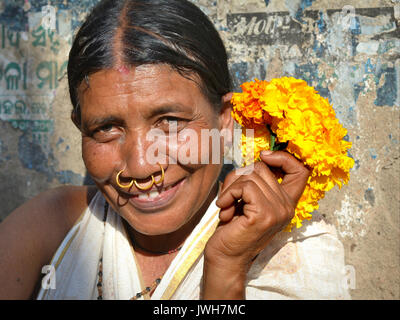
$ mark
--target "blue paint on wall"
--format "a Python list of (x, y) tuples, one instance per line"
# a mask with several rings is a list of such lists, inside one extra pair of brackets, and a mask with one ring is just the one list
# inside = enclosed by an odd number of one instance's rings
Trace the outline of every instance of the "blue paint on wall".
[(375, 202), (375, 196), (372, 188), (367, 188), (369, 189), (365, 190), (364, 197), (365, 200), (369, 202), (368, 203), (372, 206), (374, 206)]
[(75, 29), (82, 24), (81, 16), (83, 12), (90, 13), (92, 7), (96, 5), (100, 0), (69, 0), (65, 4), (64, 0), (53, 0), (49, 2), (48, 0), (29, 0), (30, 7), (29, 11), (24, 11), (24, 0), (17, 0), (15, 1), (5, 1), (3, 12), (0, 13), (0, 24), (7, 26), (7, 28), (13, 31), (28, 31), (29, 27), (28, 22), (28, 13), (41, 12), (43, 7), (49, 4), (55, 7), (59, 10), (70, 10), (72, 19), (72, 28)]
[(374, 148), (370, 148), (369, 150), (368, 148), (370, 155), (371, 159), (375, 160), (377, 157), (376, 150)]
[(29, 29), (28, 24), (28, 18), (27, 14), (23, 9), (23, 3), (21, 4), (22, 1), (15, 1), (7, 3), (6, 2), (3, 12), (0, 13), (0, 23), (6, 25), (9, 30), (16, 31), (25, 31)]
[(377, 97), (374, 103), (377, 106), (394, 106), (397, 99), (397, 89), (398, 87), (397, 82), (396, 71), (394, 67), (385, 67), (380, 69), (377, 74), (376, 81), (377, 86), (382, 76), (385, 76), (384, 84), (377, 89)]
[(351, 123), (352, 124), (356, 123), (356, 115), (355, 110), (353, 106), (349, 106), (347, 113), (347, 123)]
[(260, 79), (263, 80), (265, 79), (267, 75), (266, 76), (266, 71), (263, 64), (261, 64), (257, 67), (259, 67), (259, 71)]
[(354, 35), (360, 35), (361, 33), (361, 26), (360, 22), (359, 17), (355, 16), (351, 21), (350, 26), (351, 33)]
[(380, 40), (379, 48), (378, 50), (378, 54), (383, 54), (396, 47), (400, 46), (400, 39), (386, 39), (384, 40)]
[(365, 64), (365, 74), (371, 74), (375, 73), (376, 67), (372, 65), (371, 60), (372, 59), (368, 58)]
[[(80, 2), (84, 3), (88, 1), (83, 0), (83, 1), (70, 0), (66, 1), (62, 0), (51, 0), (49, 4), (56, 7), (59, 9), (66, 9), (71, 8), (76, 5)], [(41, 11), (41, 7), (48, 5), (49, 1), (47, 0), (30, 0), (31, 6), (34, 10)]]
[(52, 169), (49, 165), (49, 160), (52, 160), (52, 155), (47, 156), (43, 151), (40, 145), (32, 142), (32, 138), (29, 129), (20, 136), (18, 143), (18, 154), (22, 165), (27, 169), (34, 170), (38, 172), (43, 173), (47, 176), (49, 182), (51, 181), (52, 175)]
[(305, 80), (307, 84), (313, 87), (317, 90), (320, 95), (331, 100), (331, 95), (329, 89), (321, 85), (322, 80), (318, 74), (318, 65), (316, 64), (309, 64), (297, 65), (296, 63), (295, 68), (295, 73), (294, 77)]
[(389, 134), (388, 137), (391, 143), (396, 144), (400, 143), (399, 142), (397, 139), (392, 136), (392, 134)]
[(83, 178), (82, 176), (73, 172), (69, 170), (65, 170), (67, 171), (63, 171), (55, 172), (55, 176), (60, 183), (63, 184), (69, 184), (78, 185), (82, 184)]
[(322, 58), (325, 55), (327, 47), (316, 39), (314, 41), (313, 50), (318, 58)]
[(57, 171), (54, 169), (54, 165), (57, 161), (52, 153), (48, 154), (48, 155), (44, 153), (41, 146), (33, 142), (29, 131), (25, 131), (19, 138), (18, 147), (18, 153), (21, 163), (25, 168), (39, 172), (43, 174), (47, 177), (47, 181), (50, 182), (54, 179), (57, 179), (60, 183), (65, 184), (81, 185), (84, 181), (84, 177), (69, 170), (65, 171)]
[(319, 13), (319, 20), (316, 21), (318, 22), (316, 22), (320, 33), (322, 33), (326, 31), (326, 22), (324, 20), (324, 14), (321, 10)]
[(355, 84), (354, 85), (354, 99), (356, 103), (358, 99), (360, 94), (365, 88), (364, 82), (362, 85), (361, 85), (357, 83)]
[(355, 158), (353, 156), (350, 149), (348, 150), (347, 151), (347, 156), (353, 159)]
[(57, 147), (62, 143), (64, 142), (64, 139), (60, 137), (56, 144)]
[(315, 0), (302, 0), (300, 4), (300, 6), (297, 11), (295, 15), (295, 19), (303, 23), (305, 23), (306, 22), (302, 20), (304, 10), (308, 7), (310, 7)]
[(7, 146), (0, 140), (0, 165), (4, 162), (5, 162), (11, 159), (11, 155), (7, 154), (8, 150)]
[(238, 92), (240, 92), (241, 91), (240, 86), (243, 82), (250, 81), (253, 79), (249, 79), (248, 72), (248, 64), (245, 62), (238, 62), (240, 63), (235, 63), (231, 65), (230, 70), (231, 74), (232, 74), (234, 90)]
[(359, 160), (355, 160), (355, 164), (354, 169), (357, 170), (360, 168), (360, 161)]
[[(363, 82), (359, 83), (354, 83), (353, 87), (354, 89), (354, 94), (355, 102), (357, 101), (361, 92), (365, 90), (365, 81), (370, 74), (374, 75), (375, 85), (379, 88), (377, 88), (376, 92), (377, 96), (374, 102), (375, 106), (394, 106), (398, 98), (398, 94), (397, 90), (398, 86), (398, 80), (395, 67), (390, 67), (386, 64), (382, 66), (381, 65), (379, 57), (376, 65), (372, 64), (371, 60), (372, 59), (368, 58), (364, 65), (363, 72)], [(382, 79), (384, 76), (384, 81), (383, 85), (379, 87), (378, 86)]]

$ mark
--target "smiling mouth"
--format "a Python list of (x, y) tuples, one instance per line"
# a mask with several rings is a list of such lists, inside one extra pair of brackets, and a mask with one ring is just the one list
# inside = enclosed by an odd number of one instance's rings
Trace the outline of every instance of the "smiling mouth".
[(165, 187), (157, 187), (153, 186), (150, 190), (146, 192), (134, 193), (127, 193), (122, 191), (121, 193), (124, 198), (128, 198), (129, 202), (135, 207), (140, 210), (145, 211), (152, 211), (160, 209), (168, 205), (175, 197), (175, 196), (187, 179), (185, 178)]

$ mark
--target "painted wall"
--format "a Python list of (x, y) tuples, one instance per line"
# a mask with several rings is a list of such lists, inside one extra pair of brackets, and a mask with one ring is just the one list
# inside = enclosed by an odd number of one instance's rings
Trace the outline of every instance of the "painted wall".
[[(400, 200), (399, 171), (400, 39), (399, 35), (400, 1), (382, 0), (193, 0), (214, 22), (221, 34), (228, 49), (230, 66), (237, 91), (241, 82), (255, 78), (268, 80), (275, 77), (290, 76), (304, 79), (332, 103), (338, 118), (348, 130), (347, 139), (354, 143), (349, 155), (356, 160), (348, 186), (330, 191), (320, 203), (320, 209), (314, 213), (315, 218), (324, 218), (336, 227), (345, 247), (346, 263), (355, 273), (355, 283), (349, 284), (354, 299), (400, 299), (400, 237), (399, 204)], [(44, 190), (62, 184), (82, 184), (88, 181), (80, 153), (80, 135), (69, 119), (71, 107), (68, 95), (65, 71), (68, 53), (73, 35), (88, 11), (98, 0), (14, 1), (1, 0), (0, 5), (0, 204), (0, 220), (20, 204)], [(55, 26), (47, 18), (52, 12), (41, 10), (48, 4), (55, 6)]]

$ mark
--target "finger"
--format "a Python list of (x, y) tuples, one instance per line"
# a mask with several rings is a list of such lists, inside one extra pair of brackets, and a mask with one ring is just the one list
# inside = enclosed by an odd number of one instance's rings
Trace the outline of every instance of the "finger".
[[(295, 209), (295, 205), (286, 192), (274, 177), (273, 173), (271, 172), (266, 164), (259, 162), (257, 166), (262, 169), (255, 170), (253, 174), (245, 176), (236, 181), (245, 181), (249, 180), (255, 183), (259, 188), (261, 190), (264, 197), (264, 201), (268, 204), (268, 208), (274, 206), (276, 215), (281, 221), (290, 221), (293, 217)], [(269, 211), (265, 207), (265, 210), (256, 210), (256, 212), (260, 212), (263, 217), (266, 218)], [(269, 180), (270, 185), (269, 183), (265, 180)], [(260, 203), (257, 203), (258, 208)], [(264, 178), (267, 176), (269, 178)]]
[[(267, 164), (262, 161), (261, 161), (254, 163), (254, 170), (255, 176), (261, 177), (261, 181), (255, 177), (253, 178), (254, 174), (252, 177), (262, 189), (263, 190), (267, 192), (271, 189), (275, 192), (274, 193), (282, 199), (284, 199), (284, 192), (276, 177)], [(268, 186), (267, 191), (265, 186)]]
[(273, 174), (265, 163), (259, 163), (261, 167), (267, 167), (260, 169), (259, 173), (253, 175), (248, 177), (249, 178), (256, 183), (263, 192), (264, 195), (270, 205), (273, 203), (281, 209), (278, 212), (282, 219), (283, 220), (292, 219), (296, 203), (291, 199), (287, 193), (283, 188), (278, 182)]
[(289, 153), (284, 151), (266, 152), (262, 151), (259, 157), (269, 166), (280, 168), (284, 172), (284, 176), (281, 185), (286, 192), (290, 197), (296, 204), (300, 198), (305, 188), (310, 172), (302, 163)]
[[(245, 175), (247, 171), (254, 171), (249, 167), (254, 165), (250, 165), (245, 167), (236, 169), (232, 171), (226, 176), (224, 181), (221, 187), (218, 197), (230, 186), (236, 181), (244, 175)], [(243, 203), (239, 203), (240, 199), (234, 201), (234, 203), (220, 210), (219, 217), (222, 222), (228, 222), (234, 217), (235, 213), (243, 212)], [(218, 201), (217, 204), (218, 206)]]
[(238, 169), (234, 169), (236, 170), (233, 170), (227, 174), (224, 180), (220, 190), (220, 194), (228, 187), (234, 182), (241, 176), (238, 172)]
[(275, 176), (271, 171), (269, 167), (263, 162), (257, 161), (257, 162), (241, 168), (236, 169), (230, 172), (226, 177), (223, 184), (221, 190), (220, 194), (228, 187), (237, 180), (242, 177), (247, 177), (254, 180), (258, 175), (263, 179), (257, 179), (257, 183), (261, 189), (266, 191), (265, 189), (269, 184), (277, 195), (283, 197), (281, 187), (277, 180)]
[[(274, 233), (281, 230), (291, 219), (290, 212), (294, 211), (290, 201), (280, 201), (271, 188), (267, 194), (263, 192), (255, 181), (257, 179), (247, 180), (243, 178), (237, 181), (228, 188), (218, 199), (217, 204), (221, 208), (220, 215), (220, 220), (223, 224), (227, 223), (230, 224), (237, 218), (238, 224), (247, 228), (249, 232), (255, 233), (252, 235), (258, 239), (264, 237), (264, 233)], [(240, 213), (244, 214), (238, 214), (238, 206), (242, 206)], [(236, 203), (237, 199), (243, 199), (240, 203)], [(259, 176), (258, 180), (263, 180)]]
[[(264, 203), (260, 201), (264, 195), (263, 193), (255, 182), (250, 180), (244, 180), (238, 181), (231, 185), (221, 194), (216, 202), (216, 205), (221, 208), (220, 215), (220, 219), (223, 221), (228, 221), (232, 219), (235, 214), (237, 207), (246, 204), (251, 204)], [(237, 201), (240, 200), (240, 203)]]

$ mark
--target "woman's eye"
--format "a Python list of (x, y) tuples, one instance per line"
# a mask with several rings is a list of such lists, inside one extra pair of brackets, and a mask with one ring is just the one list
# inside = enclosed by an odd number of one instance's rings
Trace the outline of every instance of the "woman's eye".
[(163, 129), (169, 130), (171, 131), (176, 130), (180, 130), (184, 125), (186, 121), (183, 119), (178, 118), (174, 117), (166, 117), (159, 120), (158, 125), (160, 127)]
[(114, 133), (118, 133), (114, 130), (115, 126), (114, 124), (105, 124), (93, 130), (91, 136), (96, 140), (102, 142), (106, 142), (112, 139), (116, 136)]
[(106, 132), (111, 131), (111, 130), (113, 127), (113, 125), (111, 124), (108, 124), (104, 125), (96, 129), (95, 132)]

